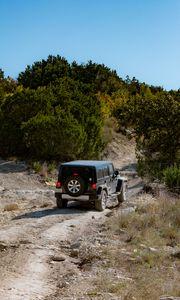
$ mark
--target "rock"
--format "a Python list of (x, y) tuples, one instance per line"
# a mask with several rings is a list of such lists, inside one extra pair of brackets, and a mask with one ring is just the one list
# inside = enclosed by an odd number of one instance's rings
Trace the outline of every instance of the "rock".
[(66, 287), (67, 283), (66, 285), (66, 282), (61, 282), (57, 284), (57, 288), (62, 288)]
[(54, 261), (58, 262), (65, 261), (66, 260), (65, 256), (61, 255), (59, 256), (54, 256), (51, 258), (53, 262)]
[(180, 259), (180, 251), (178, 251), (172, 254), (170, 255), (173, 257)]
[(17, 244), (9, 244), (5, 243), (2, 241), (0, 241), (0, 251), (4, 251), (10, 248), (18, 248), (19, 246), (18, 242)]
[(149, 251), (153, 252), (157, 252), (159, 251), (155, 248), (151, 247), (147, 248), (149, 249)]
[(5, 188), (1, 186), (0, 187), (0, 193), (5, 191)]
[(107, 212), (105, 216), (108, 217), (112, 217), (114, 214), (114, 212), (112, 211), (108, 212)]
[(0, 242), (0, 251), (2, 251), (6, 250), (8, 246), (4, 243)]
[(70, 254), (71, 257), (78, 257), (79, 255), (79, 249), (72, 249), (72, 250)]
[(70, 245), (71, 250), (72, 249), (76, 249), (80, 248), (81, 244), (81, 242), (79, 241), (76, 242)]
[(75, 257), (72, 257), (70, 260), (70, 262), (76, 265), (80, 265), (81, 261), (81, 260)]

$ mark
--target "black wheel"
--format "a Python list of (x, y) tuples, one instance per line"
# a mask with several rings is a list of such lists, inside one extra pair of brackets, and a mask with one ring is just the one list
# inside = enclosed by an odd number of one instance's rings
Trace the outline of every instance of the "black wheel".
[(59, 197), (56, 198), (56, 203), (58, 208), (66, 208), (67, 206), (67, 200), (66, 199), (62, 199), (60, 195)]
[(106, 207), (107, 199), (107, 194), (105, 190), (102, 190), (101, 193), (100, 198), (95, 200), (95, 209), (99, 211), (103, 211)]
[(65, 191), (71, 196), (78, 196), (82, 194), (83, 194), (83, 193), (85, 189), (85, 185), (84, 180), (80, 177), (79, 177), (72, 176), (67, 178), (64, 184)]
[(126, 185), (123, 181), (120, 194), (118, 196), (118, 202), (121, 203), (125, 201), (126, 201)]

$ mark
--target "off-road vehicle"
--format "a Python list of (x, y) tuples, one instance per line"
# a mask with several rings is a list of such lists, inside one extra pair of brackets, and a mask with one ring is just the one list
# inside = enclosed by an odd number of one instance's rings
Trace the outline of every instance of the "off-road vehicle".
[(63, 208), (67, 207), (68, 200), (69, 201), (75, 200), (80, 201), (89, 201), (95, 203), (95, 210), (102, 211), (106, 208), (107, 198), (108, 200), (116, 196), (119, 202), (123, 202), (126, 198), (126, 185), (127, 181), (126, 178), (120, 176), (118, 171), (114, 169), (113, 163), (108, 161), (78, 160), (80, 161), (73, 161), (61, 164), (59, 169), (58, 180), (56, 184), (56, 188), (55, 195), (57, 203), (57, 208)]

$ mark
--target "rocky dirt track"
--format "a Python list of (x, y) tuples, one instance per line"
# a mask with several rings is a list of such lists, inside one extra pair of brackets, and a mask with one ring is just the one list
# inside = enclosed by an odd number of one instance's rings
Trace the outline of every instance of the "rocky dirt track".
[[(75, 203), (70, 203), (67, 209), (57, 210), (55, 203), (54, 191), (44, 185), (34, 173), (30, 173), (25, 164), (0, 160), (0, 299), (4, 300), (67, 299), (91, 299), (87, 292), (89, 287), (88, 279), (93, 275), (87, 270), (85, 273), (82, 269), (83, 262), (87, 258), (76, 254), (84, 248), (84, 253), (90, 252), (93, 253), (93, 246), (105, 242), (103, 237), (100, 232), (100, 227), (106, 218), (113, 214), (113, 210), (107, 209), (103, 212), (96, 212), (93, 207), (83, 207)], [(141, 188), (141, 182), (137, 177), (129, 182), (129, 197), (138, 192)], [(132, 209), (127, 202), (117, 209), (125, 210)], [(102, 299), (115, 299), (108, 295), (104, 295)]]

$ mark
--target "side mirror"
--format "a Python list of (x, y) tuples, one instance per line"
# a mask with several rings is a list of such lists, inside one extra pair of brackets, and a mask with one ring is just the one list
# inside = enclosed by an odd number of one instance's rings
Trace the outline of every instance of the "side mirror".
[(115, 169), (114, 174), (115, 177), (119, 175), (119, 171), (117, 169), (116, 171)]

